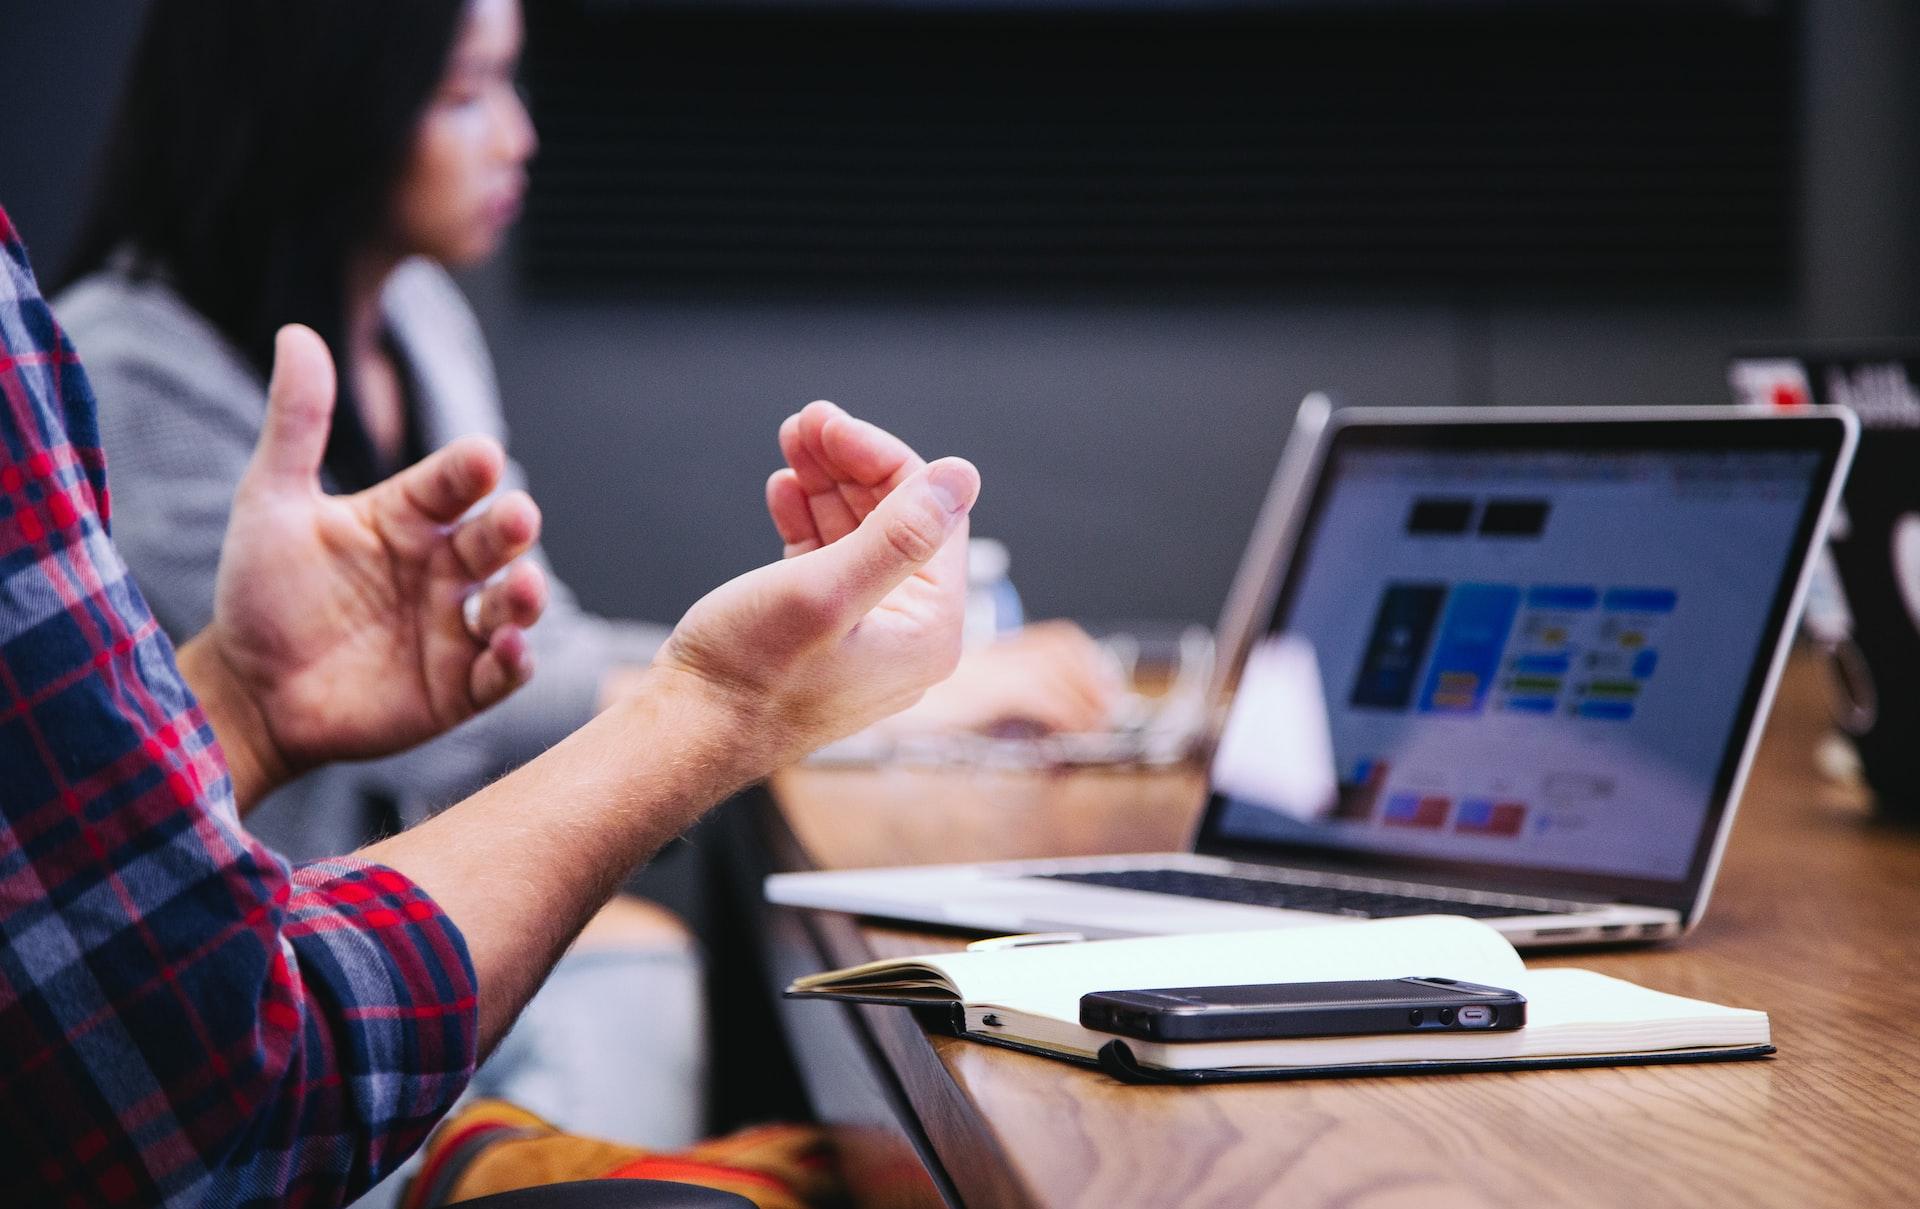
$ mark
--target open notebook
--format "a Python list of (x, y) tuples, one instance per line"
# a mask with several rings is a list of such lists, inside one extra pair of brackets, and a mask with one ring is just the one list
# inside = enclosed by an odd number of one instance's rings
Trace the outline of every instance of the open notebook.
[[(1128, 1077), (1182, 1080), (1639, 1063), (1759, 1057), (1772, 1052), (1767, 1014), (1683, 998), (1578, 968), (1528, 971), (1506, 939), (1484, 924), (1460, 917), (1425, 916), (1264, 931), (1097, 941), (950, 953), (881, 961), (798, 979), (786, 992), (792, 997), (948, 1007), (953, 1025), (966, 1036), (1106, 1067)], [(1528, 1001), (1526, 1026), (1516, 1031), (1427, 1033), (1250, 1041), (1167, 1043), (1118, 1038), (1079, 1024), (1079, 998), (1090, 991), (1398, 977), (1439, 976), (1518, 990)]]

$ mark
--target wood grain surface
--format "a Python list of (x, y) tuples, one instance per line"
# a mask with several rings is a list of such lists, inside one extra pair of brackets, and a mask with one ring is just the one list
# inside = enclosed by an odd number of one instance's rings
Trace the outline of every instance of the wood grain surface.
[[(861, 1018), (960, 1199), (972, 1207), (1260, 1206), (1433, 1209), (1437, 1206), (1906, 1206), (1920, 1202), (1920, 834), (1875, 822), (1860, 790), (1823, 781), (1813, 771), (1812, 750), (1824, 720), (1817, 669), (1797, 660), (1786, 681), (1703, 924), (1684, 940), (1659, 947), (1528, 956), (1531, 965), (1581, 965), (1671, 992), (1769, 1011), (1779, 1056), (1760, 1062), (1479, 1075), (1419, 1076), (1188, 1088), (1133, 1087), (1080, 1068), (927, 1032), (904, 1009), (864, 1008)], [(1191, 828), (1202, 789), (1197, 773), (848, 771), (799, 769), (776, 779), (781, 819), (816, 868), (1177, 848)], [(954, 946), (959, 939), (823, 914), (813, 917), (821, 961), (831, 965)]]

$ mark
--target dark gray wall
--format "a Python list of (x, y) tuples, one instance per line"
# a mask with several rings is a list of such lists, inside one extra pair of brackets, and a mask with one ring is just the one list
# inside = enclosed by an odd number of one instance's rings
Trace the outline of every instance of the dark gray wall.
[[(1707, 305), (1556, 305), (1528, 308), (1329, 304), (1305, 297), (1234, 306), (555, 305), (521, 297), (505, 260), (467, 280), (495, 346), (518, 457), (527, 465), (548, 516), (548, 545), (563, 574), (597, 609), (670, 619), (709, 586), (774, 552), (760, 503), (778, 419), (811, 398), (828, 397), (899, 431), (929, 453), (966, 453), (987, 476), (977, 530), (1007, 539), (1030, 609), (1099, 620), (1213, 617), (1299, 396), (1315, 388), (1352, 403), (1636, 403), (1722, 400), (1726, 351), (1739, 342), (1809, 335), (1867, 337), (1912, 332), (1919, 148), (1907, 67), (1920, 59), (1920, 7), (1898, 0), (1809, 0), (1805, 280), (1795, 300)], [(128, 0), (0, 1), (0, 195), (48, 265), (71, 233), (72, 212), (138, 7)]]
[(813, 398), (829, 398), (902, 433), (926, 452), (961, 452), (980, 463), (987, 482), (975, 529), (1008, 540), (1029, 609), (1090, 619), (1206, 618), (1217, 610), (1299, 398), (1313, 388), (1359, 404), (1720, 402), (1727, 349), (1739, 341), (1797, 330), (1785, 307), (1560, 308), (1531, 313), (1297, 303), (1223, 308), (897, 307), (564, 307), (519, 303), (501, 281), (474, 281), (512, 404), (515, 450), (543, 482), (552, 554), (601, 607), (642, 600), (660, 617), (674, 614), (717, 577), (750, 567), (774, 548), (760, 508), (761, 487), (777, 456), (772, 437), (779, 418)]

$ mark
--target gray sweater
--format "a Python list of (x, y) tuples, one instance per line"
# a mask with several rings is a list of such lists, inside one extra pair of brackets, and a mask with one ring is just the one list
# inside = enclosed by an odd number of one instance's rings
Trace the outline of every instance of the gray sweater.
[[(259, 435), (266, 399), (265, 383), (233, 346), (165, 284), (109, 269), (77, 283), (53, 302), (98, 394), (101, 434), (112, 478), (114, 538), (159, 621), (177, 643), (203, 628), (211, 618), (214, 577), (233, 493)], [(363, 843), (368, 796), (390, 796), (408, 824), (452, 802), (565, 736), (592, 715), (603, 671), (619, 663), (646, 663), (666, 634), (665, 629), (586, 614), (549, 568), (552, 603), (531, 636), (536, 662), (535, 680), (504, 703), (443, 737), (394, 758), (318, 770), (275, 794), (248, 818), (249, 829), (294, 860), (339, 854)], [(394, 272), (381, 299), (389, 328), (413, 370), (421, 430), (429, 449), (468, 433), (507, 437), (490, 360), (473, 314), (447, 274), (435, 264), (416, 259)], [(509, 460), (506, 486), (524, 486), (524, 474)]]

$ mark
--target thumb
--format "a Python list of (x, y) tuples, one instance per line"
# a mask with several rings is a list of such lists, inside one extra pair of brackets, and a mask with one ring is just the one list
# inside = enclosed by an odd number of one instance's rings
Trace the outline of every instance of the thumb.
[(265, 419), (249, 472), (272, 481), (303, 484), (316, 483), (330, 432), (337, 387), (334, 363), (324, 341), (308, 327), (289, 324), (278, 331)]
[(922, 468), (887, 495), (850, 535), (794, 560), (795, 565), (811, 561), (820, 581), (853, 617), (863, 616), (910, 576), (930, 564), (965, 520), (978, 495), (981, 481), (976, 467), (961, 458), (944, 458)]

